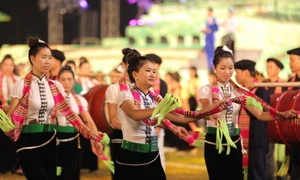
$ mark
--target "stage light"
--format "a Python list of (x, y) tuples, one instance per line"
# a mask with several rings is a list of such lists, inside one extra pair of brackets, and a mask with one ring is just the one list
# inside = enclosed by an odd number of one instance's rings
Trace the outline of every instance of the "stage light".
[(79, 0), (79, 4), (81, 8), (86, 9), (89, 7), (89, 6), (86, 0)]
[(142, 26), (146, 24), (145, 23), (142, 19), (138, 19), (137, 21), (136, 19), (136, 23), (138, 26)]
[(130, 4), (133, 4), (137, 2), (137, 0), (128, 0), (126, 1)]
[(136, 26), (137, 24), (137, 20), (133, 19), (129, 21), (129, 26)]

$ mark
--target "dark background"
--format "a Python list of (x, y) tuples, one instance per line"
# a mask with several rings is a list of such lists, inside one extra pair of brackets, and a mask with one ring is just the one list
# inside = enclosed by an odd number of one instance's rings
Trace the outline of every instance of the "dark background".
[[(48, 41), (48, 29), (47, 14), (47, 10), (42, 11), (39, 9), (38, 0), (8, 0), (0, 2), (0, 10), (12, 17), (10, 22), (4, 22), (0, 23), (0, 46), (4, 44), (22, 44), (26, 43), (27, 38), (31, 36), (37, 36), (46, 41)], [(80, 21), (81, 11), (95, 11), (99, 18), (98, 24), (96, 24), (98, 32), (98, 38), (100, 38), (100, 16), (101, 0), (87, 0), (89, 7), (87, 10), (79, 9), (72, 12), (67, 13), (63, 15), (64, 35), (64, 44), (70, 44), (72, 41), (72, 39), (79, 37)], [(125, 29), (130, 19), (134, 18), (137, 10), (136, 4), (128, 4), (127, 0), (121, 0), (120, 9), (120, 32), (121, 36), (125, 36)]]

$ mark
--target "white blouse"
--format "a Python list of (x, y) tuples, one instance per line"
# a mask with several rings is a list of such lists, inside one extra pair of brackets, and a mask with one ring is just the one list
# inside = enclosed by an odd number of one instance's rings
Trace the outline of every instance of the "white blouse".
[[(138, 121), (134, 120), (127, 116), (125, 112), (120, 108), (120, 112), (121, 111), (125, 114), (125, 118), (120, 119), (122, 128), (123, 135), (123, 139), (126, 140), (137, 143), (144, 144), (145, 144), (146, 138), (146, 126), (143, 121)], [(154, 109), (157, 105), (149, 94), (145, 95), (141, 92), (140, 93), (141, 105), (141, 109), (145, 109), (145, 104), (143, 99), (149, 103), (149, 107)], [(130, 91), (121, 91), (118, 100), (118, 106), (120, 107), (123, 103), (123, 102), (127, 100), (134, 101), (134, 97)], [(150, 136), (157, 136), (155, 128), (155, 126), (150, 126), (151, 132)]]
[[(119, 82), (116, 82), (116, 83), (109, 85), (105, 93), (105, 99), (106, 97), (105, 103), (118, 104), (118, 98), (120, 94), (120, 86)], [(124, 119), (126, 115), (123, 111), (118, 110), (121, 108), (118, 108), (117, 113), (117, 120)], [(133, 83), (127, 82), (128, 89), (132, 88), (134, 85)], [(130, 93), (130, 90), (128, 90), (129, 91)]]
[[(12, 91), (13, 91), (14, 83), (13, 78), (11, 76), (7, 76), (3, 75), (2, 82), (2, 92), (3, 96), (6, 101), (10, 99)], [(20, 80), (20, 77), (15, 75), (13, 75), (14, 78), (16, 82), (15, 83)]]
[(80, 83), (82, 87), (82, 92), (79, 94), (83, 94), (87, 92), (92, 88), (97, 85), (99, 85), (99, 82), (95, 79), (94, 79), (87, 77), (79, 77), (78, 80), (79, 84)]
[[(206, 86), (202, 86), (199, 91), (198, 94), (199, 99), (208, 99), (211, 104), (212, 104), (212, 86), (210, 85), (204, 85)], [(234, 89), (234, 87), (229, 83), (225, 84), (227, 85), (220, 84), (222, 83), (217, 82), (217, 84), (219, 88), (219, 99), (223, 99), (224, 96), (222, 88), (227, 87), (231, 93), (231, 98), (237, 97), (242, 95)], [(240, 104), (232, 103), (233, 107), (232, 120), (235, 126), (235, 128), (238, 128), (238, 122), (239, 114), (241, 106)], [(216, 127), (217, 125), (215, 121), (207, 120), (207, 126), (210, 127)], [(221, 117), (223, 117), (225, 120), (226, 110), (223, 111), (219, 113)]]
[[(39, 112), (41, 108), (41, 104), (40, 89), (38, 83), (44, 83), (47, 105), (46, 111), (44, 114), (44, 120), (43, 124), (50, 124), (51, 122), (51, 113), (55, 103), (52, 94), (50, 87), (47, 80), (45, 76), (40, 79), (36, 76), (32, 74), (32, 79), (30, 93), (28, 98), (29, 104), (28, 109), (28, 113), (24, 123), (24, 125), (33, 124), (31, 123), (36, 124), (38, 120)], [(23, 95), (24, 79), (19, 80), (15, 83), (11, 96), (12, 98), (16, 98), (20, 99)], [(64, 89), (62, 85), (57, 81), (53, 81), (60, 91), (62, 94), (64, 91)]]
[[(77, 103), (73, 95), (73, 94), (66, 95), (66, 93), (64, 93), (65, 98), (67, 102), (68, 102), (72, 109), (75, 114), (79, 114), (80, 113), (78, 104)], [(57, 121), (59, 126), (72, 126), (63, 114), (58, 110), (57, 111)], [(79, 95), (77, 95), (80, 101), (83, 108), (83, 110), (87, 111), (88, 109), (88, 104), (87, 100), (83, 97)]]

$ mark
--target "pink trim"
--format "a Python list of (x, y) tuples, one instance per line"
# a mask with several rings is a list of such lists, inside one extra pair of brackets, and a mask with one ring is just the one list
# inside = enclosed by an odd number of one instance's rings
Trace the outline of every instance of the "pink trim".
[(171, 127), (172, 123), (169, 121), (163, 121), (164, 125), (167, 127)]
[(195, 142), (195, 140), (193, 136), (190, 136), (187, 140), (188, 144), (190, 145), (194, 144), (192, 143)]
[(135, 100), (140, 101), (140, 97), (137, 91), (132, 91), (132, 94)]
[(212, 88), (212, 93), (219, 93), (219, 89), (217, 88)]
[(125, 91), (129, 89), (128, 88), (126, 84), (120, 84), (120, 89), (121, 91)]
[(184, 115), (184, 110), (182, 109), (177, 108), (173, 111), (176, 113)]

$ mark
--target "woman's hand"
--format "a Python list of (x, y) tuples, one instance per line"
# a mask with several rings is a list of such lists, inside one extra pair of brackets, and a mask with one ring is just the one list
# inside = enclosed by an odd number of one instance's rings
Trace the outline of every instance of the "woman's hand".
[(292, 109), (290, 110), (283, 112), (284, 117), (286, 118), (290, 118), (297, 117), (298, 116), (298, 112)]
[(98, 142), (91, 140), (92, 151), (99, 159), (103, 154), (103, 146), (101, 142)]
[(218, 102), (218, 106), (224, 104), (227, 106), (228, 106), (232, 103), (231, 98), (230, 96), (225, 96), (224, 98), (219, 101)]
[(178, 132), (179, 137), (186, 136), (188, 135), (188, 131), (183, 127), (179, 126), (176, 126), (177, 130), (179, 133)]
[(1, 109), (7, 114), (10, 107), (9, 105), (2, 105)]

